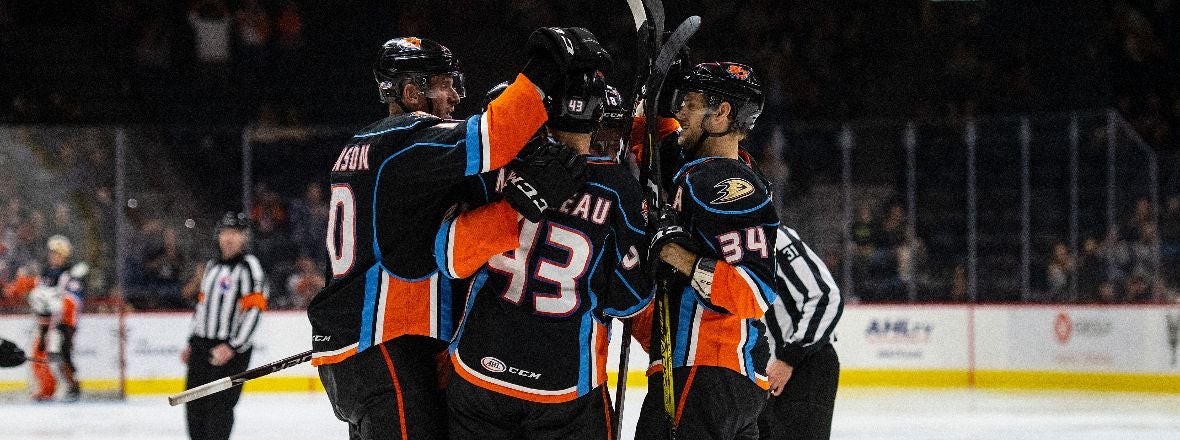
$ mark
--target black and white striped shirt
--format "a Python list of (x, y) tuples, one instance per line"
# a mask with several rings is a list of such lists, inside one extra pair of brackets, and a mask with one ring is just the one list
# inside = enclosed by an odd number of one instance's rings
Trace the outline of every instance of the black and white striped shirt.
[(269, 290), (262, 267), (258, 259), (252, 255), (247, 254), (227, 260), (214, 259), (207, 262), (201, 282), (190, 335), (200, 338), (225, 341), (239, 353), (244, 352), (250, 348), (262, 313), (266, 308)]
[(774, 357), (794, 367), (806, 356), (830, 342), (832, 333), (843, 311), (843, 300), (839, 289), (829, 270), (823, 262), (800, 238), (797, 232), (785, 226), (780, 226), (777, 231), (776, 250), (777, 256), (776, 281), (777, 298), (764, 316), (774, 351)]

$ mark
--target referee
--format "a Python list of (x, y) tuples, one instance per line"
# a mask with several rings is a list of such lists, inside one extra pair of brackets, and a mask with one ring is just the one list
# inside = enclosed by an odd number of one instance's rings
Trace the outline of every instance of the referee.
[[(221, 257), (207, 262), (194, 277), (194, 281), (199, 280), (196, 309), (193, 317), (188, 345), (182, 353), (182, 361), (187, 364), (186, 388), (191, 388), (245, 371), (248, 366), (252, 350), (252, 342), (261, 314), (267, 307), (268, 289), (263, 270), (257, 258), (245, 252), (250, 235), (248, 218), (243, 214), (228, 212), (218, 224), (218, 243)], [(186, 403), (187, 429), (192, 440), (228, 439), (234, 419), (233, 409), (240, 397), (241, 386)]]
[(785, 226), (780, 226), (777, 233), (776, 248), (777, 259), (776, 286), (779, 295), (764, 317), (773, 349), (773, 356), (767, 369), (771, 394), (759, 420), (760, 439), (829, 439), (840, 368), (838, 356), (831, 343), (833, 331), (842, 313), (843, 303), (839, 289), (825, 264), (800, 238), (797, 232)]

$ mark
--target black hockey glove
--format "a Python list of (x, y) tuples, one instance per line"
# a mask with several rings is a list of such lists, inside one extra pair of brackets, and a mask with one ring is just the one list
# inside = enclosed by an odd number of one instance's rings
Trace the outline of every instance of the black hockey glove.
[(585, 180), (585, 156), (579, 154), (571, 148), (546, 135), (540, 135), (529, 142), (516, 159), (506, 166), (508, 172), (507, 181), (503, 191), (504, 198), (516, 211), (530, 221), (538, 222), (546, 209), (555, 209), (582, 187)]
[(674, 243), (679, 245), (690, 251), (696, 248), (695, 242), (685, 228), (679, 224), (676, 212), (670, 205), (666, 204), (662, 207), (654, 210), (650, 213), (649, 222), (650, 240), (648, 250), (649, 257), (654, 261), (661, 262), (660, 252), (666, 245)]
[(0, 368), (9, 368), (18, 366), (24, 363), (26, 359), (25, 353), (12, 342), (4, 339), (0, 339)]
[(544, 27), (538, 29), (531, 34), (527, 42), (527, 49), (530, 59), (521, 72), (542, 90), (546, 96), (561, 93), (566, 79), (572, 75), (579, 77), (588, 72), (606, 71), (612, 62), (609, 53), (603, 49), (593, 34), (584, 28), (572, 27), (566, 28)]

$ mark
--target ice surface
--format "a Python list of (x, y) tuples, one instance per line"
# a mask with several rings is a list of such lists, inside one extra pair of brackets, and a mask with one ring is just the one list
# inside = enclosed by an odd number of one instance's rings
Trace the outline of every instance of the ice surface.
[[(1047, 392), (1001, 392), (995, 391), (847, 388), (839, 391), (833, 430), (833, 439), (917, 440), (930, 439), (1005, 439), (1132, 440), (1180, 439), (1180, 396), (1119, 393)], [(28, 402), (0, 402), (0, 439), (45, 439), (175, 440), (186, 439), (183, 407), (169, 407), (164, 396), (135, 396), (123, 402), (34, 403)], [(333, 417), (327, 399), (321, 394), (245, 394), (237, 407), (233, 439), (347, 439), (347, 428)], [(623, 439), (631, 438), (644, 391), (629, 390)]]

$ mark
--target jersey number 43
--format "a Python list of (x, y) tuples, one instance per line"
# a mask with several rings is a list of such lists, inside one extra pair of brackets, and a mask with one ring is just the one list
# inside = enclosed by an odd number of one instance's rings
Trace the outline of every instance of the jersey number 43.
[[(520, 234), (521, 246), (517, 249), (494, 257), (488, 261), (489, 268), (509, 278), (506, 289), (501, 295), (504, 300), (519, 305), (524, 298), (530, 279), (558, 287), (556, 295), (530, 291), (535, 314), (553, 317), (565, 317), (577, 310), (580, 300), (578, 289), (589, 265), (592, 248), (589, 238), (579, 231), (551, 222), (547, 223), (547, 233), (543, 240), (538, 241), (539, 224), (524, 221)], [(564, 261), (554, 261), (544, 258), (539, 259), (530, 273), (528, 263), (530, 256), (540, 245), (564, 251), (567, 256)]]

